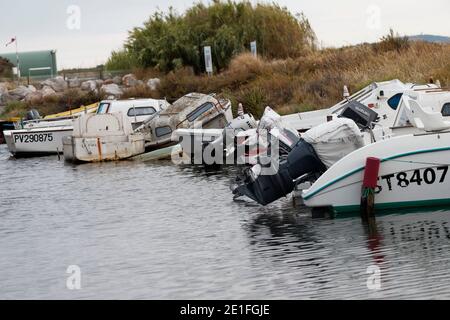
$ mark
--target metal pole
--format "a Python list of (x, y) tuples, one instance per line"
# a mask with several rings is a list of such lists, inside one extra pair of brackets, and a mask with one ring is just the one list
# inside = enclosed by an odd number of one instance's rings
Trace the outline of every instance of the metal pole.
[(16, 57), (17, 69), (18, 85), (20, 85), (20, 80), (21, 76), (20, 71), (20, 63), (18, 51), (18, 43), (17, 36), (15, 36), (15, 41)]

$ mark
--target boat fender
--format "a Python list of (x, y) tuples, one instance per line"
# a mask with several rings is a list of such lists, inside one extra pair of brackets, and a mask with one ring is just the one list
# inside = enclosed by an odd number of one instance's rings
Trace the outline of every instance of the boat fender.
[(374, 215), (375, 195), (375, 190), (377, 187), (378, 177), (380, 165), (380, 159), (373, 157), (368, 157), (366, 160), (366, 164), (365, 168), (361, 194), (361, 206), (360, 204), (361, 214), (362, 218), (365, 220)]

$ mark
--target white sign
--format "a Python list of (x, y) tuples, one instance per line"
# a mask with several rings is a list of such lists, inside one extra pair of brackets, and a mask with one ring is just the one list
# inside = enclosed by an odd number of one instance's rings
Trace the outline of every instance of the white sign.
[(205, 46), (204, 49), (205, 64), (205, 68), (207, 73), (211, 74), (213, 73), (212, 56), (211, 51), (211, 47), (209, 46)]
[(13, 67), (12, 70), (13, 74), (16, 75), (18, 74), (18, 68), (17, 67)]
[(254, 41), (250, 43), (251, 52), (256, 58), (257, 54), (257, 43), (258, 42)]

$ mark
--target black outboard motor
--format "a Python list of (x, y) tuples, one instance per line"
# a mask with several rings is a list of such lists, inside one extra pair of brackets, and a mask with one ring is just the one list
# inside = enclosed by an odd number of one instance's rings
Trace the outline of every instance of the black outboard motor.
[(29, 110), (26, 114), (25, 119), (28, 120), (36, 120), (41, 119), (41, 117), (39, 113), (36, 109), (33, 109)]
[(280, 161), (277, 173), (273, 175), (260, 175), (256, 177), (252, 169), (246, 169), (244, 181), (237, 181), (240, 185), (232, 187), (232, 191), (235, 197), (246, 196), (263, 205), (266, 205), (275, 201), (293, 191), (295, 187), (295, 179), (310, 173), (320, 173), (326, 170), (325, 166), (318, 157), (313, 147), (308, 143), (300, 139), (286, 158)]

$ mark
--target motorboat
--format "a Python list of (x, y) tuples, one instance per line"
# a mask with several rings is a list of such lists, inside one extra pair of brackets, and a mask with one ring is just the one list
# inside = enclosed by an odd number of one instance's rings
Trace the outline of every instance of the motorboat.
[(122, 112), (130, 119), (133, 128), (141, 125), (144, 120), (160, 111), (170, 105), (166, 100), (150, 99), (128, 99), (126, 100), (105, 100), (95, 104), (77, 109), (72, 112), (61, 113), (57, 116), (48, 116), (43, 119), (35, 112), (31, 112), (30, 116), (31, 120), (21, 121), (16, 125), (16, 130), (5, 131), (4, 133), (8, 148), (11, 154), (16, 157), (27, 157), (63, 153), (63, 148), (62, 137), (69, 136), (73, 133), (73, 121), (82, 115), (87, 114), (104, 114), (118, 112)]
[(306, 132), (286, 158), (282, 159), (272, 173), (261, 173), (264, 167), (259, 164), (245, 171), (243, 176), (238, 178), (231, 188), (235, 197), (246, 196), (265, 206), (292, 192), (298, 184), (308, 182), (311, 186), (301, 192), (305, 206), (316, 208), (321, 207), (331, 208), (336, 212), (354, 211), (360, 208), (362, 181), (367, 158), (372, 157), (380, 159), (381, 165), (375, 199), (375, 209), (450, 204), (449, 183), (446, 178), (449, 162), (444, 160), (450, 151), (450, 124), (440, 112), (434, 112), (420, 104), (417, 95), (411, 93), (402, 96), (399, 106), (401, 113), (406, 117), (405, 126), (411, 126), (415, 129), (413, 133), (396, 136), (366, 144), (365, 136), (372, 136), (372, 129), (379, 118), (377, 113), (361, 104), (354, 102), (343, 110), (340, 118), (315, 127)]
[(295, 129), (300, 132), (304, 132), (316, 126), (333, 119), (336, 119), (346, 107), (348, 102), (355, 101), (361, 103), (379, 114), (380, 119), (377, 123), (377, 129), (386, 129), (384, 130), (375, 130), (374, 134), (381, 136), (391, 128), (395, 128), (399, 113), (399, 107), (401, 99), (405, 93), (411, 94), (412, 93), (417, 94), (419, 102), (434, 112), (440, 112), (445, 116), (450, 116), (450, 92), (436, 84), (424, 84), (404, 83), (396, 79), (394, 80), (379, 82), (374, 82), (355, 93), (351, 96), (346, 86), (344, 86), (343, 95), (343, 100), (331, 107), (326, 109), (298, 113), (282, 116), (282, 120), (286, 125)]
[(434, 112), (427, 110), (416, 100), (409, 97), (403, 97), (402, 103), (411, 124), (420, 131), (413, 134), (404, 135), (367, 145), (350, 153), (338, 161), (320, 176), (310, 188), (303, 191), (302, 195), (305, 205), (315, 208), (320, 207), (332, 208), (336, 212), (345, 212), (359, 210), (363, 175), (368, 157), (375, 157), (381, 161), (378, 177), (378, 185), (375, 191), (375, 209), (381, 209), (426, 206), (450, 204), (450, 178), (448, 174), (448, 170), (450, 155), (450, 121), (446, 121), (440, 112)]
[(63, 152), (65, 161), (74, 163), (93, 162), (112, 161), (126, 159), (144, 153), (145, 149), (145, 141), (143, 133), (135, 133), (132, 127), (132, 123), (127, 115), (119, 111), (112, 113), (88, 114), (82, 116), (74, 120), (73, 131), (71, 135), (63, 137)]
[(157, 113), (145, 121), (136, 131), (143, 133), (146, 137), (146, 152), (150, 152), (154, 150), (176, 145), (178, 141), (172, 140), (172, 136), (175, 131), (179, 129), (191, 129), (195, 128), (210, 129), (218, 129), (222, 130), (233, 118), (230, 100), (218, 98), (214, 95), (195, 93), (191, 93), (182, 97), (160, 112)]

